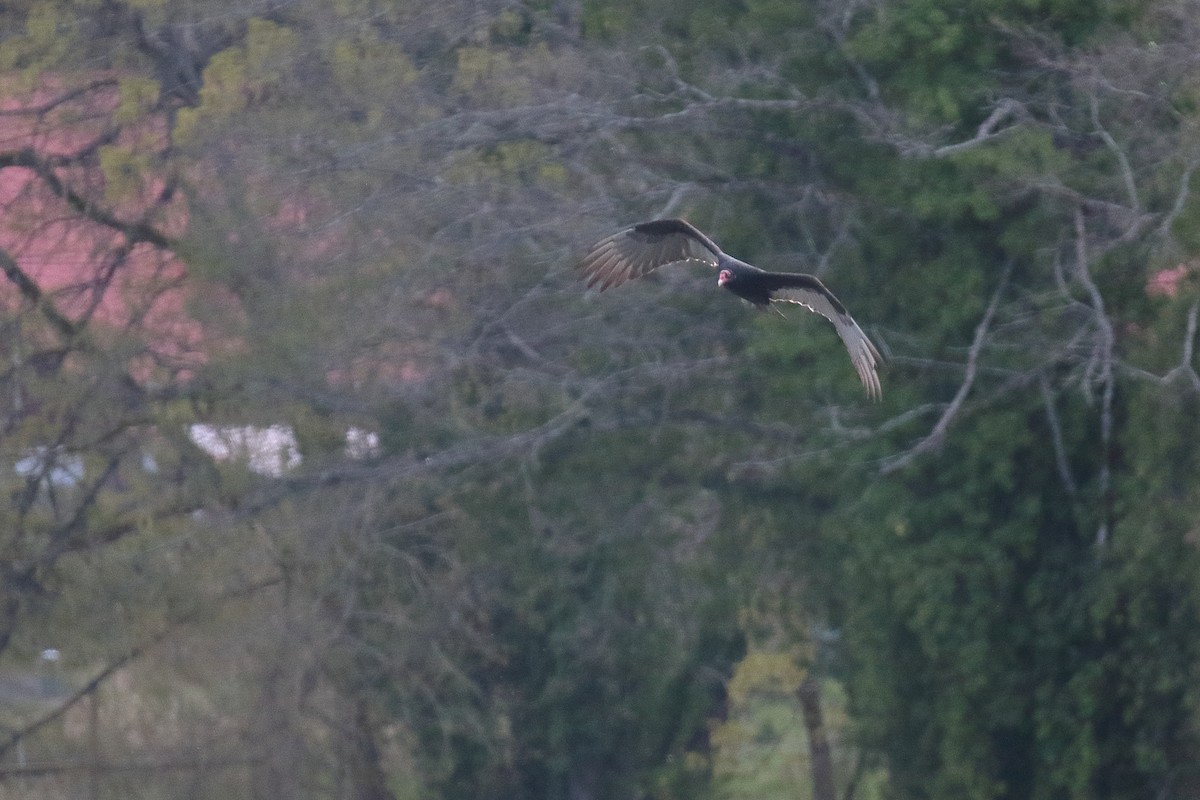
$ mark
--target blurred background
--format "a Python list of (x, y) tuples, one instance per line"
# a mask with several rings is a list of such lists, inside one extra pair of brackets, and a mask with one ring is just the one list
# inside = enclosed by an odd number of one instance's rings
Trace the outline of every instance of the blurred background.
[[(1200, 660), (1200, 382), (1194, 353), (1200, 304), (1200, 2), (1184, 0), (14, 0), (0, 13), (0, 798), (723, 799), (1191, 798), (1200, 795), (1197, 683)], [(754, 315), (702, 269), (671, 269), (602, 294), (583, 290), (574, 269), (590, 243), (637, 220), (685, 216), (733, 254), (771, 270), (814, 272), (832, 288), (887, 357), (881, 404), (868, 401), (831, 326), (814, 314)]]

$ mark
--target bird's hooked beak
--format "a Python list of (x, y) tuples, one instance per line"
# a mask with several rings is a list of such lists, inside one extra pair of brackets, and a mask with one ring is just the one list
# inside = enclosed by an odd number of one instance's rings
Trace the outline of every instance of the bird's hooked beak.
[(733, 276), (730, 270), (725, 269), (720, 271), (718, 278), (718, 286), (724, 286), (732, 280)]

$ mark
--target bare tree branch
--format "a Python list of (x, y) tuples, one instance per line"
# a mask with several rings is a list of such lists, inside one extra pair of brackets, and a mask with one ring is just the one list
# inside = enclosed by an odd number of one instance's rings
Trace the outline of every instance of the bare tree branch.
[(996, 130), (1000, 124), (1011, 118), (1020, 116), (1024, 111), (1024, 105), (1009, 97), (1000, 101), (989, 115), (980, 125), (972, 138), (964, 141), (935, 148), (928, 155), (938, 158), (949, 156), (974, 148), (1014, 131), (1020, 127), (1019, 122), (1006, 128)]
[(852, 0), (851, 2), (828, 3), (818, 23), (819, 27), (826, 32), (837, 48), (839, 53), (861, 82), (868, 98), (873, 102), (879, 102), (880, 92), (878, 81), (872, 76), (859, 59), (854, 56), (846, 41), (856, 14), (866, 5)]
[[(999, 101), (988, 116), (980, 124), (971, 138), (958, 142), (938, 146), (903, 133), (903, 124), (890, 109), (876, 102), (868, 103), (842, 103), (840, 107), (850, 112), (871, 132), (867, 136), (893, 147), (901, 155), (908, 158), (945, 158), (990, 143), (1019, 129), (1027, 112), (1024, 104), (1012, 98), (1006, 98)], [(1015, 117), (1015, 123), (1001, 128), (1003, 123)]]
[(20, 764), (11, 766), (0, 766), (0, 781), (10, 778), (34, 778), (84, 772), (101, 774), (130, 773), (156, 774), (172, 771), (202, 771), (259, 765), (264, 759), (260, 756), (238, 755), (234, 756), (207, 756), (189, 759), (179, 758), (122, 762), (61, 762)]
[(1193, 364), (1195, 339), (1196, 338), (1198, 317), (1200, 313), (1200, 300), (1189, 307), (1180, 361), (1177, 365), (1162, 376), (1157, 376), (1143, 370), (1137, 370), (1131, 367), (1125, 369), (1140, 378), (1147, 378), (1161, 384), (1168, 384), (1180, 378), (1184, 379), (1194, 391), (1200, 392), (1200, 376)]
[[(1107, 315), (1102, 295), (1091, 277), (1088, 265), (1087, 236), (1083, 207), (1077, 205), (1074, 212), (1076, 259), (1076, 277), (1085, 288), (1090, 299), (1093, 317), (1099, 337), (1093, 351), (1092, 362), (1098, 370), (1098, 381), (1101, 385), (1100, 432), (1101, 462), (1098, 481), (1104, 512), (1096, 534), (1096, 545), (1101, 548), (1107, 543), (1110, 531), (1111, 509), (1111, 449), (1113, 426), (1113, 399), (1115, 390), (1114, 363), (1115, 331), (1111, 320)], [(1089, 380), (1092, 369), (1085, 372), (1084, 389), (1090, 394)]]
[(1190, 197), (1190, 183), (1196, 171), (1200, 166), (1200, 158), (1193, 158), (1187, 164), (1180, 174), (1178, 187), (1175, 198), (1171, 208), (1163, 218), (1158, 230), (1160, 237), (1169, 234), (1171, 226), (1183, 211)]
[(1091, 119), (1096, 133), (1102, 140), (1118, 162), (1129, 206), (1137, 214), (1141, 213), (1142, 205), (1137, 187), (1136, 180), (1129, 162), (1127, 155), (1100, 121), (1097, 93), (1093, 90), (1089, 96), (1089, 104)]
[(910, 464), (919, 456), (938, 448), (944, 440), (947, 431), (957, 415), (970, 392), (977, 374), (979, 358), (989, 329), (1015, 264), (1010, 260), (1006, 266), (999, 283), (980, 322), (976, 327), (972, 343), (968, 351), (963, 380), (954, 397), (928, 435), (906, 452), (885, 460), (880, 469), (881, 474), (889, 474)]

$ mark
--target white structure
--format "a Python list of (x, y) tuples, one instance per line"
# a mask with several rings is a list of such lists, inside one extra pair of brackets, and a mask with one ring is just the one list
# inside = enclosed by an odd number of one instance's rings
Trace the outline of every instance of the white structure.
[(201, 423), (189, 425), (189, 438), (199, 447), (219, 462), (233, 459), (244, 461), (252, 472), (263, 475), (277, 477), (299, 466), (302, 460), (295, 432), (290, 426), (278, 424), (263, 428), (255, 426), (223, 426)]
[(58, 487), (75, 486), (84, 479), (84, 465), (82, 456), (65, 453), (60, 448), (38, 447), (31, 450), (13, 465), (17, 475), (26, 478), (35, 478), (45, 482), (49, 486)]
[[(266, 427), (248, 426), (224, 426), (201, 423), (191, 424), (188, 431), (190, 440), (217, 461), (236, 460), (244, 461), (252, 472), (265, 476), (278, 477), (298, 467), (303, 461), (294, 429), (289, 425), (277, 424)], [(362, 459), (378, 456), (380, 447), (378, 434), (361, 428), (349, 428), (345, 435), (345, 453), (349, 458)]]

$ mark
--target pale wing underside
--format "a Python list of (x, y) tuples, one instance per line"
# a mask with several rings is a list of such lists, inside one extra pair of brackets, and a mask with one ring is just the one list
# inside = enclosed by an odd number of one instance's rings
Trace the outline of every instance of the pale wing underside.
[(639, 277), (666, 265), (681, 263), (702, 263), (715, 268), (726, 262), (738, 277), (738, 285), (726, 284), (734, 293), (760, 305), (763, 301), (758, 296), (769, 297), (772, 301), (799, 304), (831, 321), (849, 353), (853, 364), (870, 397), (879, 399), (882, 391), (876, 369), (882, 358), (873, 344), (840, 303), (815, 277), (801, 274), (767, 273), (728, 258), (708, 237), (685, 220), (665, 219), (638, 224), (599, 241), (590, 250), (580, 264), (581, 276), (589, 288), (596, 287), (601, 291)]
[(601, 291), (642, 276), (660, 267), (681, 262), (703, 263), (711, 267), (717, 267), (719, 250), (707, 237), (688, 223), (681, 220), (662, 220), (635, 226), (601, 240), (593, 246), (580, 264), (583, 278), (589, 288), (596, 287)]
[(832, 296), (816, 289), (788, 287), (775, 290), (771, 301), (798, 304), (826, 318), (832, 323), (847, 349), (853, 364), (869, 396), (874, 399), (881, 398), (881, 386), (877, 371), (878, 364), (882, 361), (882, 357), (865, 333)]

